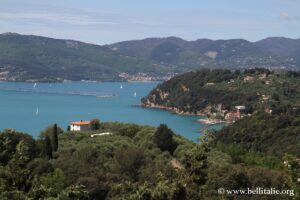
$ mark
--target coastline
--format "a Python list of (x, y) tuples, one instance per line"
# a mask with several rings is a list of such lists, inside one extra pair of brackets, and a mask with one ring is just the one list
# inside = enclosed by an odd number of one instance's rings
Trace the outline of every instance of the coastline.
[(228, 124), (229, 122), (224, 120), (212, 119), (208, 118), (208, 115), (205, 113), (199, 111), (195, 113), (189, 112), (181, 111), (177, 108), (173, 107), (169, 107), (156, 104), (152, 103), (150, 105), (148, 104), (142, 103), (138, 106), (144, 107), (142, 108), (155, 109), (168, 111), (175, 114), (187, 116), (194, 116), (205, 117), (196, 121), (204, 125), (213, 125), (224, 124)]
[(213, 125), (222, 124), (226, 124), (229, 122), (222, 120), (211, 119), (207, 118), (208, 119), (199, 119), (198, 122), (205, 125)]
[(169, 107), (156, 104), (152, 103), (150, 105), (148, 104), (142, 103), (141, 101), (140, 106), (144, 108), (154, 109), (165, 110), (175, 114), (181, 115), (192, 116), (196, 116), (207, 117), (207, 114), (203, 113), (204, 112), (199, 112), (199, 111), (195, 113), (196, 112), (190, 112), (182, 111), (175, 107)]

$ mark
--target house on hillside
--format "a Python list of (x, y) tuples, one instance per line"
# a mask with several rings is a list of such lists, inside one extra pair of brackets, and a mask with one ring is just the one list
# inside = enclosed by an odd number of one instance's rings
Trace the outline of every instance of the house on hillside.
[(246, 78), (245, 76), (243, 80), (246, 81), (254, 81), (255, 78), (251, 76), (246, 76)]
[(235, 106), (236, 110), (235, 112), (230, 112), (225, 115), (225, 118), (227, 121), (234, 122), (242, 118), (244, 115), (246, 108), (245, 106)]
[(230, 122), (234, 122), (240, 119), (241, 117), (241, 116), (240, 112), (230, 112), (225, 115), (225, 119)]
[(91, 130), (91, 121), (81, 121), (83, 120), (75, 122), (70, 122), (70, 131), (84, 131)]

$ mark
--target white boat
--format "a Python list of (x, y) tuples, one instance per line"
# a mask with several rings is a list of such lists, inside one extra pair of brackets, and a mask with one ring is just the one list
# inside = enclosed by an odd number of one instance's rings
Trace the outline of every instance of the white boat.
[(121, 90), (123, 87), (123, 85), (121, 85), (120, 88)]
[(136, 91), (135, 93), (134, 91), (134, 97), (138, 96), (137, 95)]
[(38, 83), (34, 83), (33, 88), (36, 88), (37, 84)]
[(37, 106), (36, 113), (37, 116), (39, 114), (39, 110)]

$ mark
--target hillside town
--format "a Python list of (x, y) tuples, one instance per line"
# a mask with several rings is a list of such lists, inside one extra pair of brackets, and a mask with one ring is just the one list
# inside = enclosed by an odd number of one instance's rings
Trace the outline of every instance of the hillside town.
[(142, 82), (159, 81), (165, 81), (170, 79), (176, 75), (175, 73), (171, 73), (164, 75), (159, 76), (155, 75), (147, 74), (148, 73), (143, 73), (139, 72), (139, 73), (132, 75), (124, 72), (119, 74), (119, 77), (129, 82)]

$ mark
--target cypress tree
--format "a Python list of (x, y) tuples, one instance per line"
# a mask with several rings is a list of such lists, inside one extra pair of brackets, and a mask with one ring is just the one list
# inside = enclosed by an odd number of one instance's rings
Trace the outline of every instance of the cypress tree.
[(55, 152), (57, 151), (58, 147), (58, 129), (57, 124), (54, 124), (53, 129), (53, 131), (51, 135), (52, 138), (51, 139), (52, 150)]
[(46, 136), (44, 140), (44, 151), (45, 155), (47, 155), (50, 160), (52, 157), (52, 152), (51, 141), (49, 137), (50, 136)]

